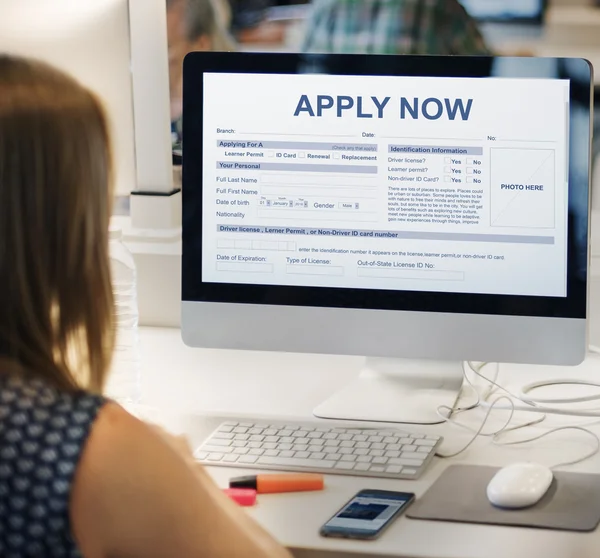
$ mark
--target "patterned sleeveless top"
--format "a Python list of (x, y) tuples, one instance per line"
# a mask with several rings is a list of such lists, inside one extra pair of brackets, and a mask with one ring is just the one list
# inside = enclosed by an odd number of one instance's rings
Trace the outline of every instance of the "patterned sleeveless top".
[(0, 374), (0, 557), (5, 558), (72, 558), (82, 556), (72, 535), (69, 511), (71, 489), (77, 464), (95, 418), (105, 401), (102, 397), (85, 393), (67, 394), (48, 386), (43, 380)]

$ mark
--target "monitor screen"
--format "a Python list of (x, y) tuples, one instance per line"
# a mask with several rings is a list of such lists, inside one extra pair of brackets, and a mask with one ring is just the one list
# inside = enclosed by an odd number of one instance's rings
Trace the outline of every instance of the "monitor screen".
[(362, 76), (208, 73), (204, 74), (203, 209), (203, 282), (216, 283), (493, 294), (500, 295), (567, 297), (567, 199), (565, 193), (567, 161), (569, 80), (534, 79), (421, 78), (401, 76), (373, 76), (366, 82)]
[(483, 21), (542, 21), (546, 5), (546, 0), (460, 0), (461, 3), (473, 18)]
[(183, 300), (434, 312), (583, 318), (586, 314), (589, 151), (591, 72), (585, 61), (548, 59), (407, 57), (318, 55), (192, 54), (186, 61), (184, 85), (184, 225)]

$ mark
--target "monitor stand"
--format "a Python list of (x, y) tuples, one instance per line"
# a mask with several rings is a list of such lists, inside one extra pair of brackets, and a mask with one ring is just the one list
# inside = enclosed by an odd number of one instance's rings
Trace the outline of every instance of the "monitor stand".
[(437, 411), (440, 406), (453, 407), (457, 401), (463, 382), (463, 370), (461, 362), (448, 362), (378, 358), (367, 358), (366, 363), (358, 378), (318, 406), (313, 412), (316, 417), (327, 419), (369, 421), (414, 424), (437, 424), (445, 422)]

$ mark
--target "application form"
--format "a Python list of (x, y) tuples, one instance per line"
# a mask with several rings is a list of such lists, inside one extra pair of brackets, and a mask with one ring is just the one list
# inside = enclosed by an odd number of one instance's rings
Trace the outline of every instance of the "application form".
[(209, 73), (204, 76), (203, 140), (203, 248), (202, 273), (204, 282), (566, 297), (569, 105), (569, 81), (536, 79), (244, 74)]

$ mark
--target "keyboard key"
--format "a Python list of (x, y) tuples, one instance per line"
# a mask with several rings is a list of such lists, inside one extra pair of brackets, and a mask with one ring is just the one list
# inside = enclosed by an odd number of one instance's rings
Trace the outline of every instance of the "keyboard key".
[(315, 429), (317, 432), (328, 433), (329, 433), (331, 429), (329, 428), (324, 427), (320, 427)]
[(264, 436), (255, 434), (250, 436), (250, 441), (261, 442), (263, 442), (265, 438)]
[(284, 436), (286, 437), (281, 437), (280, 440), (281, 443), (289, 443), (291, 444), (295, 442), (295, 438), (291, 436)]
[(343, 455), (342, 454), (341, 461), (348, 462), (352, 462), (356, 461), (357, 457), (357, 456), (350, 454), (345, 454), (347, 455)]
[(248, 422), (242, 422), (238, 424), (240, 425), (238, 426), (243, 427), (247, 427), (249, 428), (254, 427), (254, 423)]
[(305, 459), (300, 459), (276, 457), (269, 457), (263, 456), (258, 459), (258, 465), (268, 465), (286, 467), (299, 467), (304, 468), (309, 467), (327, 469), (331, 469), (334, 465), (333, 461)]
[(388, 459), (385, 457), (375, 457), (374, 459), (373, 457), (372, 463), (378, 465), (384, 465), (387, 463)]
[(351, 448), (338, 448), (338, 453), (340, 454), (347, 455), (355, 453), (353, 452), (355, 451)]
[(326, 439), (325, 446), (328, 447), (338, 447), (341, 443), (339, 440), (329, 439), (327, 441)]
[(249, 451), (249, 455), (254, 455), (259, 456), (263, 454), (265, 450), (263, 449), (252, 449)]
[(263, 430), (263, 428), (259, 428), (255, 427), (248, 430), (248, 434), (254, 435), (258, 435), (262, 434)]
[(355, 448), (353, 453), (356, 455), (361, 456), (369, 455), (369, 451), (368, 449), (360, 448)]
[(267, 443), (263, 443), (262, 447), (267, 450), (270, 449), (275, 449), (277, 448), (277, 444), (273, 442), (265, 442)]
[(195, 458), (199, 460), (206, 460), (209, 454), (209, 452), (203, 451), (199, 451), (195, 453)]
[(216, 432), (218, 433), (214, 434), (213, 439), (218, 439), (231, 440), (234, 438), (234, 434), (230, 433)]
[(246, 434), (248, 430), (248, 428), (246, 427), (239, 426), (235, 428), (234, 428), (233, 432), (237, 434)]
[(348, 441), (352, 440), (352, 435), (350, 434), (341, 434), (338, 436), (338, 440), (343, 441)]
[(351, 462), (340, 462), (342, 461), (335, 463), (335, 469), (346, 470), (350, 470), (354, 469), (355, 465), (355, 463)]
[(325, 459), (331, 461), (339, 461), (341, 457), (342, 456), (336, 453), (328, 453), (327, 455), (326, 453)]
[(370, 456), (366, 455), (361, 455), (357, 457), (356, 461), (359, 463), (370, 463), (372, 462), (372, 458)]
[(233, 453), (239, 455), (243, 455), (247, 454), (250, 450), (247, 448), (236, 448)]
[(201, 447), (202, 452), (203, 451), (208, 452), (224, 453), (225, 454), (233, 452), (234, 448), (232, 447), (222, 447), (209, 445), (205, 445)]
[(307, 432), (305, 431), (295, 431), (291, 436), (295, 438), (302, 438), (307, 437)]
[(277, 447), (278, 450), (287, 451), (292, 450), (292, 444), (284, 443), (280, 443)]
[(372, 449), (381, 450), (386, 449), (386, 444), (382, 443), (373, 443), (371, 446)]
[(377, 443), (382, 442), (383, 438), (384, 437), (378, 436), (370, 436), (367, 441), (371, 442), (372, 443)]
[(247, 447), (255, 449), (263, 447), (261, 442), (248, 442), (247, 445)]
[(209, 453), (208, 457), (207, 458), (208, 461), (220, 461), (223, 459), (224, 455), (223, 453)]
[(415, 440), (414, 445), (419, 446), (432, 447), (436, 445), (436, 440), (426, 439), (417, 439), (419, 440)]
[(368, 471), (370, 468), (370, 464), (366, 463), (357, 463), (354, 468), (354, 470), (359, 471)]
[(248, 441), (250, 437), (248, 434), (236, 434), (234, 439), (236, 440), (243, 441)]
[(414, 439), (423, 439), (426, 437), (422, 434), (412, 433), (411, 436)]
[(275, 436), (277, 433), (277, 429), (274, 429), (271, 428), (264, 430), (262, 434), (266, 436)]
[(402, 452), (401, 454), (401, 458), (408, 459), (413, 459), (423, 461), (425, 460), (427, 456), (421, 453), (417, 452)]
[(296, 458), (303, 459), (308, 458), (310, 457), (310, 453), (307, 451), (296, 451), (295, 456)]
[(325, 459), (326, 455), (326, 454), (322, 452), (319, 452), (315, 453), (311, 453), (310, 458), (320, 460)]
[(308, 438), (317, 439), (318, 439), (322, 438), (323, 434), (324, 433), (320, 432), (314, 431), (316, 432), (311, 432), (308, 434)]
[(331, 432), (327, 433), (323, 436), (324, 439), (332, 441), (332, 440), (336, 440), (338, 436), (338, 434)]
[(402, 468), (401, 466), (393, 465), (392, 466), (388, 466), (386, 469), (386, 472), (392, 474), (398, 474), (402, 472)]
[(281, 451), (280, 453), (280, 457), (287, 458), (293, 457), (295, 453), (294, 451)]
[(369, 470), (369, 471), (376, 472), (385, 472), (385, 467), (381, 466), (371, 466)]
[(229, 454), (231, 455), (225, 455), (223, 461), (224, 462), (228, 463), (232, 463), (236, 462), (239, 458), (239, 456), (234, 454)]
[(390, 458), (388, 463), (391, 465), (397, 465), (409, 467), (420, 467), (424, 461), (418, 460), (399, 458)]
[(342, 441), (340, 445), (341, 447), (346, 448), (352, 448), (355, 446), (355, 442), (353, 441)]
[(370, 450), (369, 453), (371, 456), (376, 457), (381, 457), (384, 455), (384, 451), (382, 450)]
[(226, 439), (219, 439), (211, 438), (209, 441), (210, 445), (215, 446), (220, 446), (227, 447), (231, 445), (232, 443), (230, 440)]
[(287, 437), (292, 435), (293, 431), (288, 429), (283, 429), (278, 431), (278, 435), (283, 437)]
[(356, 442), (360, 442), (362, 443), (367, 442), (368, 438), (367, 436), (363, 435), (355, 435), (354, 434), (353, 439)]
[(272, 442), (276, 443), (280, 441), (280, 436), (270, 435), (265, 437), (265, 442), (274, 443)]
[(419, 447), (418, 449), (419, 453), (428, 453), (433, 449), (430, 447)]
[(383, 438), (383, 442), (387, 444), (397, 444), (399, 440), (398, 438), (394, 437), (388, 437), (390, 436)]
[(355, 446), (357, 448), (365, 449), (369, 448), (371, 444), (367, 442), (357, 442)]
[(405, 438), (401, 438), (399, 441), (400, 444), (404, 444), (411, 445), (413, 441), (411, 438), (409, 438), (403, 437)]
[(238, 424), (237, 422), (227, 421), (228, 422), (224, 422), (221, 428), (219, 429), (225, 431), (224, 429), (229, 427), (233, 427), (238, 426)]
[(238, 448), (242, 448), (247, 446), (248, 443), (244, 441), (240, 441), (236, 440), (232, 442), (232, 447)]
[(276, 457), (278, 456), (280, 452), (276, 450), (266, 450), (264, 454), (266, 456), (272, 457)]
[(402, 449), (403, 452), (417, 452), (418, 448), (417, 446), (413, 445), (404, 445)]
[(363, 432), (362, 430), (354, 429), (348, 429), (346, 432), (349, 434), (353, 435), (362, 434)]
[(384, 455), (385, 457), (392, 458), (396, 458), (400, 457), (400, 452), (398, 451), (386, 451)]
[(403, 474), (413, 476), (417, 475), (418, 471), (416, 469), (412, 469), (404, 468), (402, 472)]

